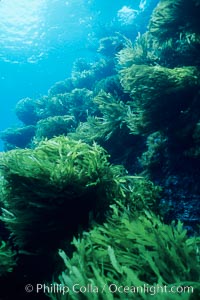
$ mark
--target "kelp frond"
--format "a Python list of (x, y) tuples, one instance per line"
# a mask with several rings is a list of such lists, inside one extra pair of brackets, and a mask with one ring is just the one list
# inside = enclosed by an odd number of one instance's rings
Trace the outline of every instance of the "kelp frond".
[[(112, 217), (103, 225), (97, 226), (89, 232), (85, 234), (82, 239), (74, 239), (72, 243), (76, 246), (76, 251), (71, 259), (60, 249), (60, 255), (63, 259), (66, 269), (59, 277), (60, 282), (64, 285), (69, 286), (69, 295), (70, 299), (78, 300), (80, 295), (73, 292), (73, 285), (78, 282), (82, 286), (86, 286), (90, 284), (94, 287), (98, 287), (103, 293), (93, 294), (89, 292), (84, 293), (84, 299), (101, 299), (105, 300), (116, 299), (124, 299), (125, 294), (118, 291), (112, 293), (110, 289), (111, 285), (135, 287), (141, 287), (145, 285), (160, 286), (166, 285), (169, 289), (173, 286), (192, 286), (197, 292), (200, 287), (199, 282), (200, 267), (199, 264), (199, 255), (198, 251), (200, 243), (200, 238), (192, 237), (188, 238), (187, 233), (180, 221), (176, 224), (167, 225), (163, 224), (161, 220), (154, 215), (135, 217), (128, 208), (115, 205)], [(183, 299), (189, 300), (190, 294), (175, 295), (171, 298), (169, 294), (162, 293), (162, 299)], [(134, 299), (149, 299), (149, 293), (140, 290), (134, 293)], [(160, 299), (161, 295), (158, 290), (154, 295), (155, 299)], [(133, 293), (126, 293), (126, 299), (132, 299)], [(69, 298), (57, 296), (63, 300)]]
[(16, 265), (15, 252), (11, 250), (11, 249), (7, 244), (6, 242), (1, 240), (0, 243), (0, 277), (6, 275), (6, 273), (11, 272), (12, 272), (14, 266)]

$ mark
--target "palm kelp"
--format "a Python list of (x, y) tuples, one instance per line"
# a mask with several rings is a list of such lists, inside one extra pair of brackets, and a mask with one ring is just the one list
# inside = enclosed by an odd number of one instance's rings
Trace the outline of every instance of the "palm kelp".
[(2, 195), (1, 200), (10, 215), (3, 213), (2, 219), (12, 234), (16, 245), (21, 249), (31, 251), (36, 253), (42, 251), (43, 253), (49, 249), (57, 248), (61, 240), (68, 237), (72, 237), (78, 230), (80, 226), (85, 226), (89, 224), (89, 216), (92, 212), (94, 217), (100, 219), (104, 216), (106, 211), (115, 198), (121, 195), (117, 181), (124, 172), (122, 167), (115, 166), (111, 166), (107, 160), (108, 156), (102, 148), (95, 144), (92, 146), (61, 136), (56, 138), (41, 142), (34, 150), (30, 149), (13, 150), (3, 154), (0, 163), (2, 171)]
[(146, 149), (140, 156), (139, 160), (143, 168), (143, 172), (151, 178), (165, 187), (163, 201), (166, 221), (170, 222), (174, 218), (178, 218), (187, 223), (190, 230), (197, 225), (199, 217), (198, 208), (194, 212), (194, 207), (199, 208), (199, 157), (199, 147), (198, 130), (200, 105), (199, 48), (199, 17), (200, 7), (198, 1), (187, 1), (183, 0), (177, 1), (161, 0), (154, 11), (153, 11), (147, 32), (137, 38), (134, 44), (127, 39), (126, 47), (117, 54), (118, 64), (118, 70), (124, 90), (132, 99), (126, 103), (130, 107), (129, 112), (125, 120), (128, 127), (133, 135), (143, 135), (146, 140)]
[(175, 0), (177, 1), (169, 0), (161, 0), (155, 9), (152, 15), (149, 25), (149, 32), (157, 38), (161, 40), (164, 40), (169, 37), (171, 38), (174, 36), (178, 37), (180, 33), (188, 31), (193, 32), (199, 31), (199, 23), (200, 25), (199, 16), (199, 5), (198, 0), (187, 1), (185, 0)]
[[(6, 233), (0, 237), (3, 241), (0, 250), (0, 256), (6, 255), (6, 268), (0, 274), (4, 276), (10, 272), (15, 265), (14, 276), (22, 275), (36, 283), (38, 279), (51, 285), (67, 286), (70, 290), (66, 295), (52, 292), (49, 296), (53, 299), (65, 300), (100, 299), (105, 300), (122, 299), (150, 299), (153, 294), (140, 292), (136, 293), (113, 292), (114, 286), (134, 287), (146, 285), (154, 289), (154, 299), (196, 300), (199, 296), (199, 225), (200, 181), (200, 72), (199, 65), (200, 25), (199, 21), (200, 5), (199, 0), (161, 0), (151, 16), (147, 32), (139, 34), (134, 42), (120, 34), (101, 37), (97, 49), (100, 59), (90, 62), (80, 57), (73, 64), (71, 77), (55, 84), (49, 89), (48, 94), (37, 99), (25, 98), (20, 100), (16, 107), (16, 114), (23, 124), (21, 128), (5, 131), (2, 135), (8, 150), (0, 156), (1, 178), (1, 225)], [(155, 293), (157, 285), (169, 288), (186, 287), (193, 288), (187, 293)], [(77, 289), (81, 286), (85, 287), (90, 284), (98, 289), (96, 293), (89, 291), (82, 293), (73, 290), (75, 283)], [(38, 275), (36, 264), (42, 265), (44, 270)], [(103, 293), (97, 292), (105, 285)]]
[(72, 136), (77, 139), (78, 138), (85, 140), (88, 142), (94, 141), (94, 140), (99, 142), (99, 140), (104, 141), (110, 139), (117, 130), (118, 134), (123, 129), (128, 108), (124, 102), (119, 99), (115, 99), (115, 98), (111, 93), (107, 93), (102, 90), (98, 95), (94, 97), (93, 102), (98, 105), (98, 108), (101, 114), (101, 117), (97, 117), (95, 118), (89, 117), (87, 121), (87, 125), (89, 130), (85, 131), (85, 123), (80, 124), (76, 131)]
[(7, 245), (5, 241), (0, 240), (0, 277), (8, 273), (8, 272), (12, 272), (14, 267), (16, 264), (16, 259), (15, 257), (16, 253)]
[(43, 139), (48, 138), (48, 139), (61, 135), (66, 135), (70, 132), (73, 131), (76, 126), (76, 122), (73, 116), (71, 115), (65, 115), (63, 116), (58, 116), (48, 117), (37, 122), (35, 135), (34, 139), (34, 143), (41, 141)]
[(187, 65), (199, 65), (200, 61), (199, 57), (200, 43), (200, 25), (199, 16), (200, 10), (199, 1), (197, 0), (188, 1), (184, 0), (179, 0), (175, 1), (171, 0), (163, 0), (159, 2), (159, 3), (153, 13), (149, 25), (149, 33), (151, 34), (154, 41), (154, 46), (158, 48), (157, 52), (159, 56), (160, 62), (173, 66), (178, 65), (186, 66)]
[[(71, 299), (75, 300), (84, 299), (100, 299), (104, 300), (123, 299), (141, 299), (148, 300), (152, 295), (156, 299), (160, 299), (162, 294), (162, 299), (197, 299), (200, 287), (199, 280), (200, 272), (198, 248), (200, 243), (200, 239), (192, 237), (188, 238), (187, 233), (180, 221), (176, 224), (166, 225), (158, 218), (154, 214), (136, 216), (134, 211), (122, 205), (113, 205), (113, 214), (104, 225), (96, 227), (89, 232), (84, 234), (82, 239), (74, 239), (72, 244), (76, 246), (76, 251), (71, 259), (66, 255), (64, 251), (60, 250), (59, 254), (63, 258), (66, 269), (59, 277), (59, 283), (69, 288), (68, 292), (65, 296), (57, 294), (51, 295), (51, 299)], [(187, 286), (189, 291), (180, 295), (173, 292), (173, 297), (165, 291), (162, 291), (166, 285), (168, 291), (172, 288)], [(191, 295), (191, 286), (195, 291), (192, 298)]]
[(5, 150), (11, 150), (11, 149), (20, 147), (21, 148), (30, 147), (31, 142), (35, 134), (36, 129), (34, 125), (26, 125), (28, 126), (17, 128), (9, 128), (1, 132), (0, 136), (4, 143)]
[[(200, 106), (198, 93), (200, 86), (200, 71), (195, 67), (184, 67), (171, 69), (159, 66), (133, 65), (131, 67), (124, 69), (120, 72), (121, 76), (121, 83), (124, 88), (124, 90), (130, 94), (133, 100), (134, 101), (128, 103), (132, 109), (132, 114), (129, 123), (131, 130), (136, 133), (147, 133), (159, 130), (170, 130), (170, 126), (174, 130), (180, 121), (183, 127), (183, 119), (186, 123), (185, 126), (189, 125), (194, 128), (194, 124), (200, 116), (197, 112)], [(194, 121), (191, 116), (192, 110), (195, 111)]]

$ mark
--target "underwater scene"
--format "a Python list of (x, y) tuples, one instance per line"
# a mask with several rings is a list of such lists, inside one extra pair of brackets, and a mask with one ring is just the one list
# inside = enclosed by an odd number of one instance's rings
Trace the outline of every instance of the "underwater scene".
[(200, 0), (0, 0), (0, 300), (26, 299), (43, 300), (196, 300), (200, 299), (200, 74)]

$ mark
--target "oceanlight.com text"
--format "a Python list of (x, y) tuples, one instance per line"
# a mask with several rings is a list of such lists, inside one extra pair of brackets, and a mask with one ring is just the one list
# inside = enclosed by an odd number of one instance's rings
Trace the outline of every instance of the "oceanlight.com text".
[(38, 293), (53, 294), (62, 294), (62, 295), (74, 293), (75, 294), (81, 294), (92, 293), (90, 294), (99, 293), (103, 293), (108, 292), (112, 294), (147, 294), (151, 295), (160, 294), (180, 294), (184, 293), (191, 294), (195, 291), (193, 286), (178, 286), (156, 285), (151, 285), (145, 284), (141, 286), (127, 286), (119, 285), (112, 283), (108, 284), (106, 283), (102, 286), (97, 286), (89, 283), (84, 286), (78, 283), (75, 283), (71, 286), (60, 284), (45, 284), (39, 283), (34, 286), (31, 284), (27, 284), (25, 287), (25, 291), (28, 293), (34, 292)]

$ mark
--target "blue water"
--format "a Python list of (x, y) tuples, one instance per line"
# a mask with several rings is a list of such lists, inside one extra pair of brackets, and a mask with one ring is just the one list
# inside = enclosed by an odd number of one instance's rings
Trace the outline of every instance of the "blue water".
[[(21, 98), (28, 97), (36, 98), (47, 93), (49, 88), (57, 81), (70, 77), (72, 66), (76, 58), (83, 57), (90, 61), (98, 60), (99, 56), (97, 52), (98, 42), (101, 37), (112, 35), (116, 32), (119, 32), (134, 40), (138, 32), (145, 32), (150, 15), (158, 0), (117, 0), (71, 0), (67, 1), (61, 0), (1, 0), (0, 3), (0, 131), (12, 126), (19, 126), (20, 124), (15, 115), (15, 105)], [(2, 144), (0, 141), (0, 150), (2, 150)]]

